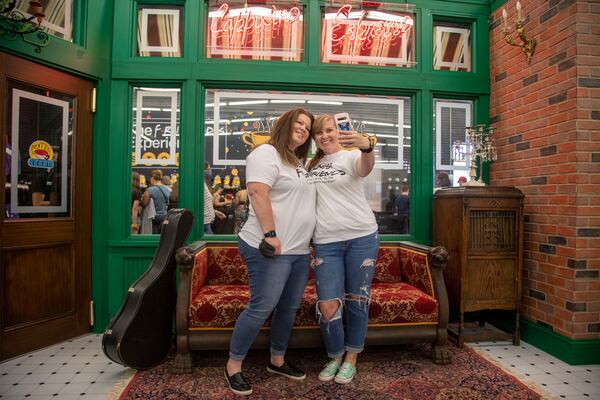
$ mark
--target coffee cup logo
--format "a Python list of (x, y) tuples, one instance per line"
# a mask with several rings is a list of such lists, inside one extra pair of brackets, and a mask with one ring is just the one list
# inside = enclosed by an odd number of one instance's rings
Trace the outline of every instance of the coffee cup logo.
[(251, 132), (242, 134), (241, 138), (244, 143), (254, 148), (258, 146), (266, 143), (270, 140), (270, 136), (269, 132)]
[(35, 168), (39, 168), (50, 169), (54, 167), (55, 163), (53, 159), (54, 157), (54, 151), (48, 142), (41, 140), (37, 140), (30, 144), (29, 151), (29, 155), (30, 157), (27, 163), (30, 167)]

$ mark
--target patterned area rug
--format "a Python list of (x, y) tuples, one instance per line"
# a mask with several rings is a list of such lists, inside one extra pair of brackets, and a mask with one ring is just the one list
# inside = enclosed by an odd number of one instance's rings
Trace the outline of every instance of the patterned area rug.
[[(455, 359), (451, 365), (436, 365), (429, 360), (429, 345), (405, 345), (389, 347), (369, 347), (359, 358), (358, 373), (354, 381), (347, 385), (339, 385), (333, 382), (324, 383), (317, 380), (317, 374), (327, 360), (322, 349), (290, 350), (285, 358), (306, 370), (307, 377), (304, 381), (298, 382), (267, 372), (265, 365), (268, 355), (267, 351), (251, 351), (244, 364), (244, 371), (253, 388), (251, 399), (400, 399), (412, 400), (443, 399), (469, 400), (510, 399), (542, 399), (541, 395), (498, 367), (487, 361), (474, 351), (466, 347), (462, 349), (448, 346)], [(211, 352), (199, 352), (194, 354), (194, 369), (191, 374), (177, 375), (169, 373), (173, 357), (152, 370), (137, 372), (118, 399), (240, 399), (230, 391), (224, 377), (224, 368), (227, 358), (227, 351)]]

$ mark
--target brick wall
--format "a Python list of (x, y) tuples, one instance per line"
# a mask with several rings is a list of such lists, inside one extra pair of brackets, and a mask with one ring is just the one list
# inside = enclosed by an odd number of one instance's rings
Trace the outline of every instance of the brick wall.
[[(491, 103), (490, 118), (496, 129), (496, 143), (498, 147), (498, 161), (492, 164), (490, 174), (491, 184), (495, 186), (517, 186), (525, 195), (525, 222), (523, 288), (523, 317), (551, 328), (558, 333), (573, 339), (600, 339), (600, 16), (600, 5), (597, 1), (553, 0), (527, 0), (522, 2), (527, 34), (537, 40), (537, 48), (529, 65), (519, 48), (507, 44), (502, 33), (502, 8), (496, 10), (490, 18)], [(505, 5), (509, 21), (514, 20), (516, 0), (509, 0)], [(509, 24), (514, 37), (514, 22)]]

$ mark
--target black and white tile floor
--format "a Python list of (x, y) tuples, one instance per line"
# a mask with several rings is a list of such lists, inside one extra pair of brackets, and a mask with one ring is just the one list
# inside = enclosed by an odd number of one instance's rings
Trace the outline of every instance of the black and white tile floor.
[[(73, 399), (96, 400), (105, 399), (115, 384), (130, 376), (132, 371), (112, 362), (103, 355), (101, 348), (101, 335), (90, 334), (0, 363), (0, 399), (54, 399), (69, 400)], [(519, 346), (513, 346), (507, 342), (482, 342), (469, 344), (506, 369), (524, 380), (534, 383), (559, 399), (580, 400), (600, 399), (600, 364), (581, 366), (571, 366), (540, 350), (524, 342)]]

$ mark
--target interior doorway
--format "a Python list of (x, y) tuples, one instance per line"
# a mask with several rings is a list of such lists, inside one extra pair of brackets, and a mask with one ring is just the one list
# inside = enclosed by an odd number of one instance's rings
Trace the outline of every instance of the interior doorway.
[(91, 271), (91, 188), (92, 122), (91, 99), (94, 83), (5, 53), (0, 52), (0, 122), (3, 150), (0, 159), (5, 171), (1, 183), (5, 190), (0, 192), (0, 199), (4, 207), (0, 224), (0, 359), (5, 359), (82, 334), (90, 330)]

